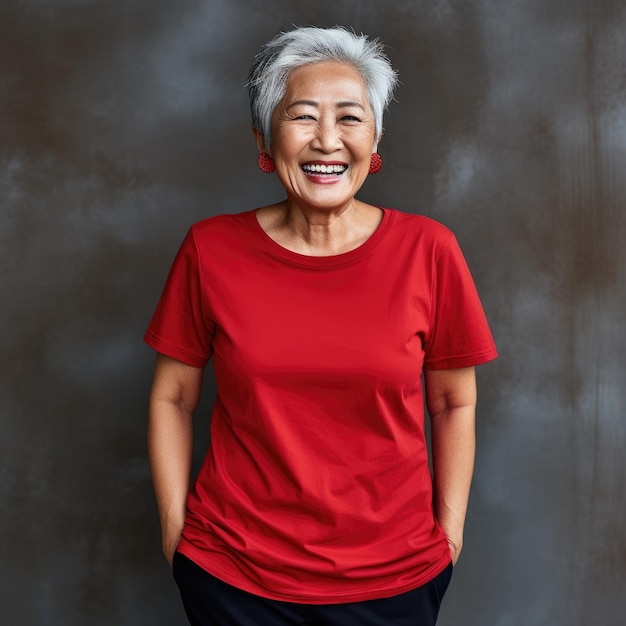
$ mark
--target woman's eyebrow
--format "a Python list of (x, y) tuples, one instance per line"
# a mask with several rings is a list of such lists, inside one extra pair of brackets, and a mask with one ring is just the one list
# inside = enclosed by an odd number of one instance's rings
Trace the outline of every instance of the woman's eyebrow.
[[(365, 110), (365, 108), (361, 103), (354, 101), (341, 101), (336, 104), (336, 108), (342, 108), (357, 107), (361, 109)], [(308, 100), (299, 100), (288, 104), (287, 109), (291, 108), (295, 106), (304, 105), (312, 106), (318, 108), (320, 104), (316, 101)]]
[(337, 105), (338, 108), (344, 108), (357, 107), (361, 109), (366, 110), (365, 109), (364, 105), (359, 102), (353, 101), (342, 101), (344, 102), (339, 102)]
[(292, 102), (287, 106), (287, 110), (288, 109), (292, 107), (302, 105), (306, 105), (315, 107), (319, 107), (319, 103), (315, 101), (309, 100), (300, 100)]

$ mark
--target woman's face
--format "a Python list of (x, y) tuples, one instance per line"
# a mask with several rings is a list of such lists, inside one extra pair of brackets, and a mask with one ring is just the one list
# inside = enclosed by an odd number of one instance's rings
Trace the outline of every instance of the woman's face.
[(289, 76), (285, 95), (275, 110), (272, 120), (272, 144), (270, 153), (276, 164), (276, 171), (291, 201), (301, 207), (315, 210), (340, 211), (349, 205), (367, 177), (372, 153), (376, 147), (375, 122), (363, 80), (351, 65), (329, 61), (299, 67)]

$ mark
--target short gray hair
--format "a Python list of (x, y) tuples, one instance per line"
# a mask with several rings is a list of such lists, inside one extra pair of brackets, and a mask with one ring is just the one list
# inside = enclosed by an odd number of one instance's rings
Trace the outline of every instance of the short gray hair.
[(285, 94), (287, 80), (291, 72), (299, 66), (326, 61), (336, 61), (352, 65), (363, 79), (375, 120), (376, 139), (380, 139), (383, 129), (383, 113), (389, 104), (398, 81), (396, 72), (392, 67), (378, 39), (372, 40), (363, 35), (357, 35), (342, 27), (337, 26), (332, 28), (304, 27), (278, 34), (261, 48), (250, 71), (247, 84), (252, 114), (252, 124), (263, 136), (266, 147), (271, 145), (271, 120), (276, 107)]

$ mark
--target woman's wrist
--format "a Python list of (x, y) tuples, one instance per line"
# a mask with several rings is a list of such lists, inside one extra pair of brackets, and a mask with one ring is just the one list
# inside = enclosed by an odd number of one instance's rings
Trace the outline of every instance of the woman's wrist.
[(456, 565), (462, 549), (462, 542), (454, 541), (447, 537), (447, 541), (449, 549), (451, 554), (452, 560), (453, 565)]
[(180, 541), (182, 533), (182, 528), (178, 531), (167, 535), (163, 535), (162, 543), (162, 547), (164, 555), (170, 566), (171, 567), (173, 563), (173, 558)]

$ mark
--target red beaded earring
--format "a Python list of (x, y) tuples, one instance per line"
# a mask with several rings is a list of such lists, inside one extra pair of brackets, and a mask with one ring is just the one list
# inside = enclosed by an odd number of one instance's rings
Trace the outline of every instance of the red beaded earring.
[(382, 164), (382, 160), (381, 156), (377, 153), (373, 153), (371, 156), (371, 160), (369, 170), (369, 174), (375, 174), (381, 170)]
[(263, 172), (270, 173), (274, 173), (276, 168), (274, 162), (270, 155), (266, 152), (259, 153), (258, 162), (259, 167)]

